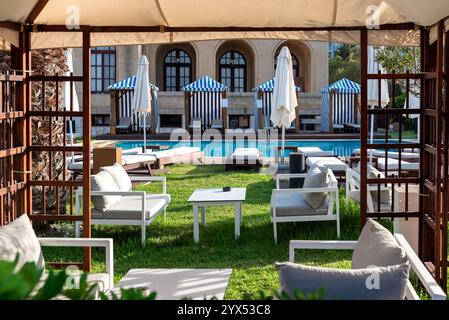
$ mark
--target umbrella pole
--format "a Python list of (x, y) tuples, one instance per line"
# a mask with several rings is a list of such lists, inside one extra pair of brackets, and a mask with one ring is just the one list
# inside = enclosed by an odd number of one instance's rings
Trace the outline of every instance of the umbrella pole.
[(143, 127), (144, 132), (143, 133), (144, 138), (143, 153), (146, 153), (146, 114), (144, 114)]
[[(370, 137), (370, 144), (373, 144), (374, 140), (374, 115), (371, 115), (371, 120)], [(373, 151), (371, 148), (370, 153), (370, 164), (374, 163), (373, 162)]]
[(281, 156), (282, 162), (280, 163), (285, 164), (285, 156), (284, 158), (285, 154), (285, 126), (282, 126), (282, 141)]

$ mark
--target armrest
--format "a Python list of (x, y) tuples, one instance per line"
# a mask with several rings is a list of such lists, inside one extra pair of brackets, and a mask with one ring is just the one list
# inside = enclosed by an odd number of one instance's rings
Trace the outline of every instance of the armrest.
[(44, 247), (101, 247), (105, 248), (106, 254), (105, 265), (106, 263), (106, 271), (109, 276), (110, 286), (113, 287), (114, 285), (114, 273), (113, 266), (114, 262), (113, 253), (113, 239), (76, 238), (38, 238), (40, 245)]
[(308, 188), (288, 189), (273, 189), (272, 191), (272, 195), (274, 195), (277, 193), (299, 193), (303, 194), (312, 193), (319, 193), (330, 192), (328, 193), (337, 192), (338, 194), (338, 188), (334, 186), (330, 187), (316, 188)]
[(287, 180), (291, 178), (305, 178), (307, 175), (307, 173), (298, 173), (296, 174), (277, 174), (276, 177), (276, 188), (279, 189), (280, 189), (280, 181), (283, 180)]
[[(165, 177), (149, 176), (151, 177), (146, 177), (146, 178), (141, 180), (142, 182), (146, 182), (142, 185), (147, 185), (154, 181), (158, 181), (162, 182), (163, 190), (163, 194), (166, 194), (166, 177)], [(131, 180), (134, 182), (140, 182), (139, 179), (135, 179), (137, 180)]]
[(289, 261), (294, 262), (295, 255), (293, 250), (300, 249), (305, 249), (326, 250), (353, 250), (358, 242), (356, 241), (326, 241), (314, 240), (310, 241), (304, 240), (291, 240), (289, 246)]
[(128, 192), (122, 191), (91, 191), (91, 196), (121, 196), (125, 197), (134, 196), (140, 196), (144, 198), (145, 198), (146, 193), (143, 191), (126, 191)]
[(446, 300), (446, 295), (425, 266), (416, 254), (402, 234), (394, 234), (395, 237), (400, 246), (403, 248), (406, 253), (407, 257), (412, 269), (430, 295), (433, 300)]

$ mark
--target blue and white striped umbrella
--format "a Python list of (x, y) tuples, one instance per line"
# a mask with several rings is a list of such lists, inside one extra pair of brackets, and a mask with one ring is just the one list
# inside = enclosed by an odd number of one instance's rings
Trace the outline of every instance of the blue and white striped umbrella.
[[(108, 87), (109, 90), (131, 90), (135, 89), (136, 81), (136, 76), (132, 76), (128, 78), (120, 81)], [(154, 90), (159, 92), (159, 88), (153, 84), (151, 83), (149, 83), (149, 87)]]
[[(267, 81), (263, 83), (257, 87), (252, 90), (254, 91), (269, 92), (273, 92), (275, 85), (275, 80), (274, 78), (272, 79)], [(303, 91), (302, 90), (302, 88), (298, 86), (295, 86), (295, 90), (299, 92)]]
[(183, 87), (182, 90), (186, 92), (222, 92), (227, 90), (227, 87), (225, 85), (218, 82), (209, 77), (206, 76), (201, 78), (196, 81), (189, 84)]
[(329, 92), (334, 90), (338, 93), (359, 94), (360, 94), (361, 90), (361, 88), (360, 84), (345, 78), (342, 79), (334, 83), (329, 85), (322, 89), (322, 92)]

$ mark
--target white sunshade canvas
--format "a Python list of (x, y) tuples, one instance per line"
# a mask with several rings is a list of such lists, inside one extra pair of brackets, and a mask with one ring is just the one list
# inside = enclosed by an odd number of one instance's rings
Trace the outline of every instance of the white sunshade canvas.
[[(50, 0), (35, 20), (35, 24), (58, 25), (125, 26), (161, 26), (177, 28), (218, 28), (222, 27), (259, 28), (315, 28), (338, 27), (360, 27), (413, 22), (422, 26), (430, 26), (449, 16), (449, 1), (445, 0), (305, 0), (219, 0), (126, 0)], [(358, 40), (351, 32), (313, 32), (306, 34), (302, 32), (267, 32), (255, 31), (234, 33), (208, 32), (123, 33), (112, 36), (99, 33), (92, 35), (92, 45), (114, 45), (148, 43), (155, 43), (233, 38), (282, 38), (329, 41), (329, 36), (336, 37), (336, 41), (347, 42)], [(24, 23), (38, 0), (1, 0), (0, 5), (0, 21)], [(78, 34), (40, 33), (32, 42), (34, 48), (58, 47), (80, 47), (82, 37)], [(388, 43), (406, 44), (410, 33), (402, 31), (391, 31), (382, 35)], [(0, 35), (12, 44), (18, 44), (17, 34), (8, 31), (4, 28), (0, 28)]]

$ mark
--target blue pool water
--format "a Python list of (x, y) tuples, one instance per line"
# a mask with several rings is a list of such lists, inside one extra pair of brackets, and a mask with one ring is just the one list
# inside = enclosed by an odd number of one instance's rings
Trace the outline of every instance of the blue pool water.
[[(146, 143), (149, 145), (167, 145), (171, 148), (185, 146), (191, 146), (200, 147), (206, 157), (225, 157), (237, 148), (258, 148), (260, 152), (262, 152), (264, 157), (274, 157), (274, 148), (276, 145), (280, 145), (280, 142), (268, 141), (222, 141), (218, 142), (208, 141), (184, 141), (180, 142), (176, 141), (157, 141), (153, 140)], [(353, 152), (354, 149), (360, 148), (360, 140), (288, 140), (284, 145), (289, 146), (318, 147), (325, 151), (333, 151), (335, 155), (342, 156), (350, 156)], [(144, 141), (122, 141), (117, 144), (117, 147), (122, 147), (124, 150), (142, 146)], [(286, 155), (288, 155), (289, 151), (286, 151)]]

